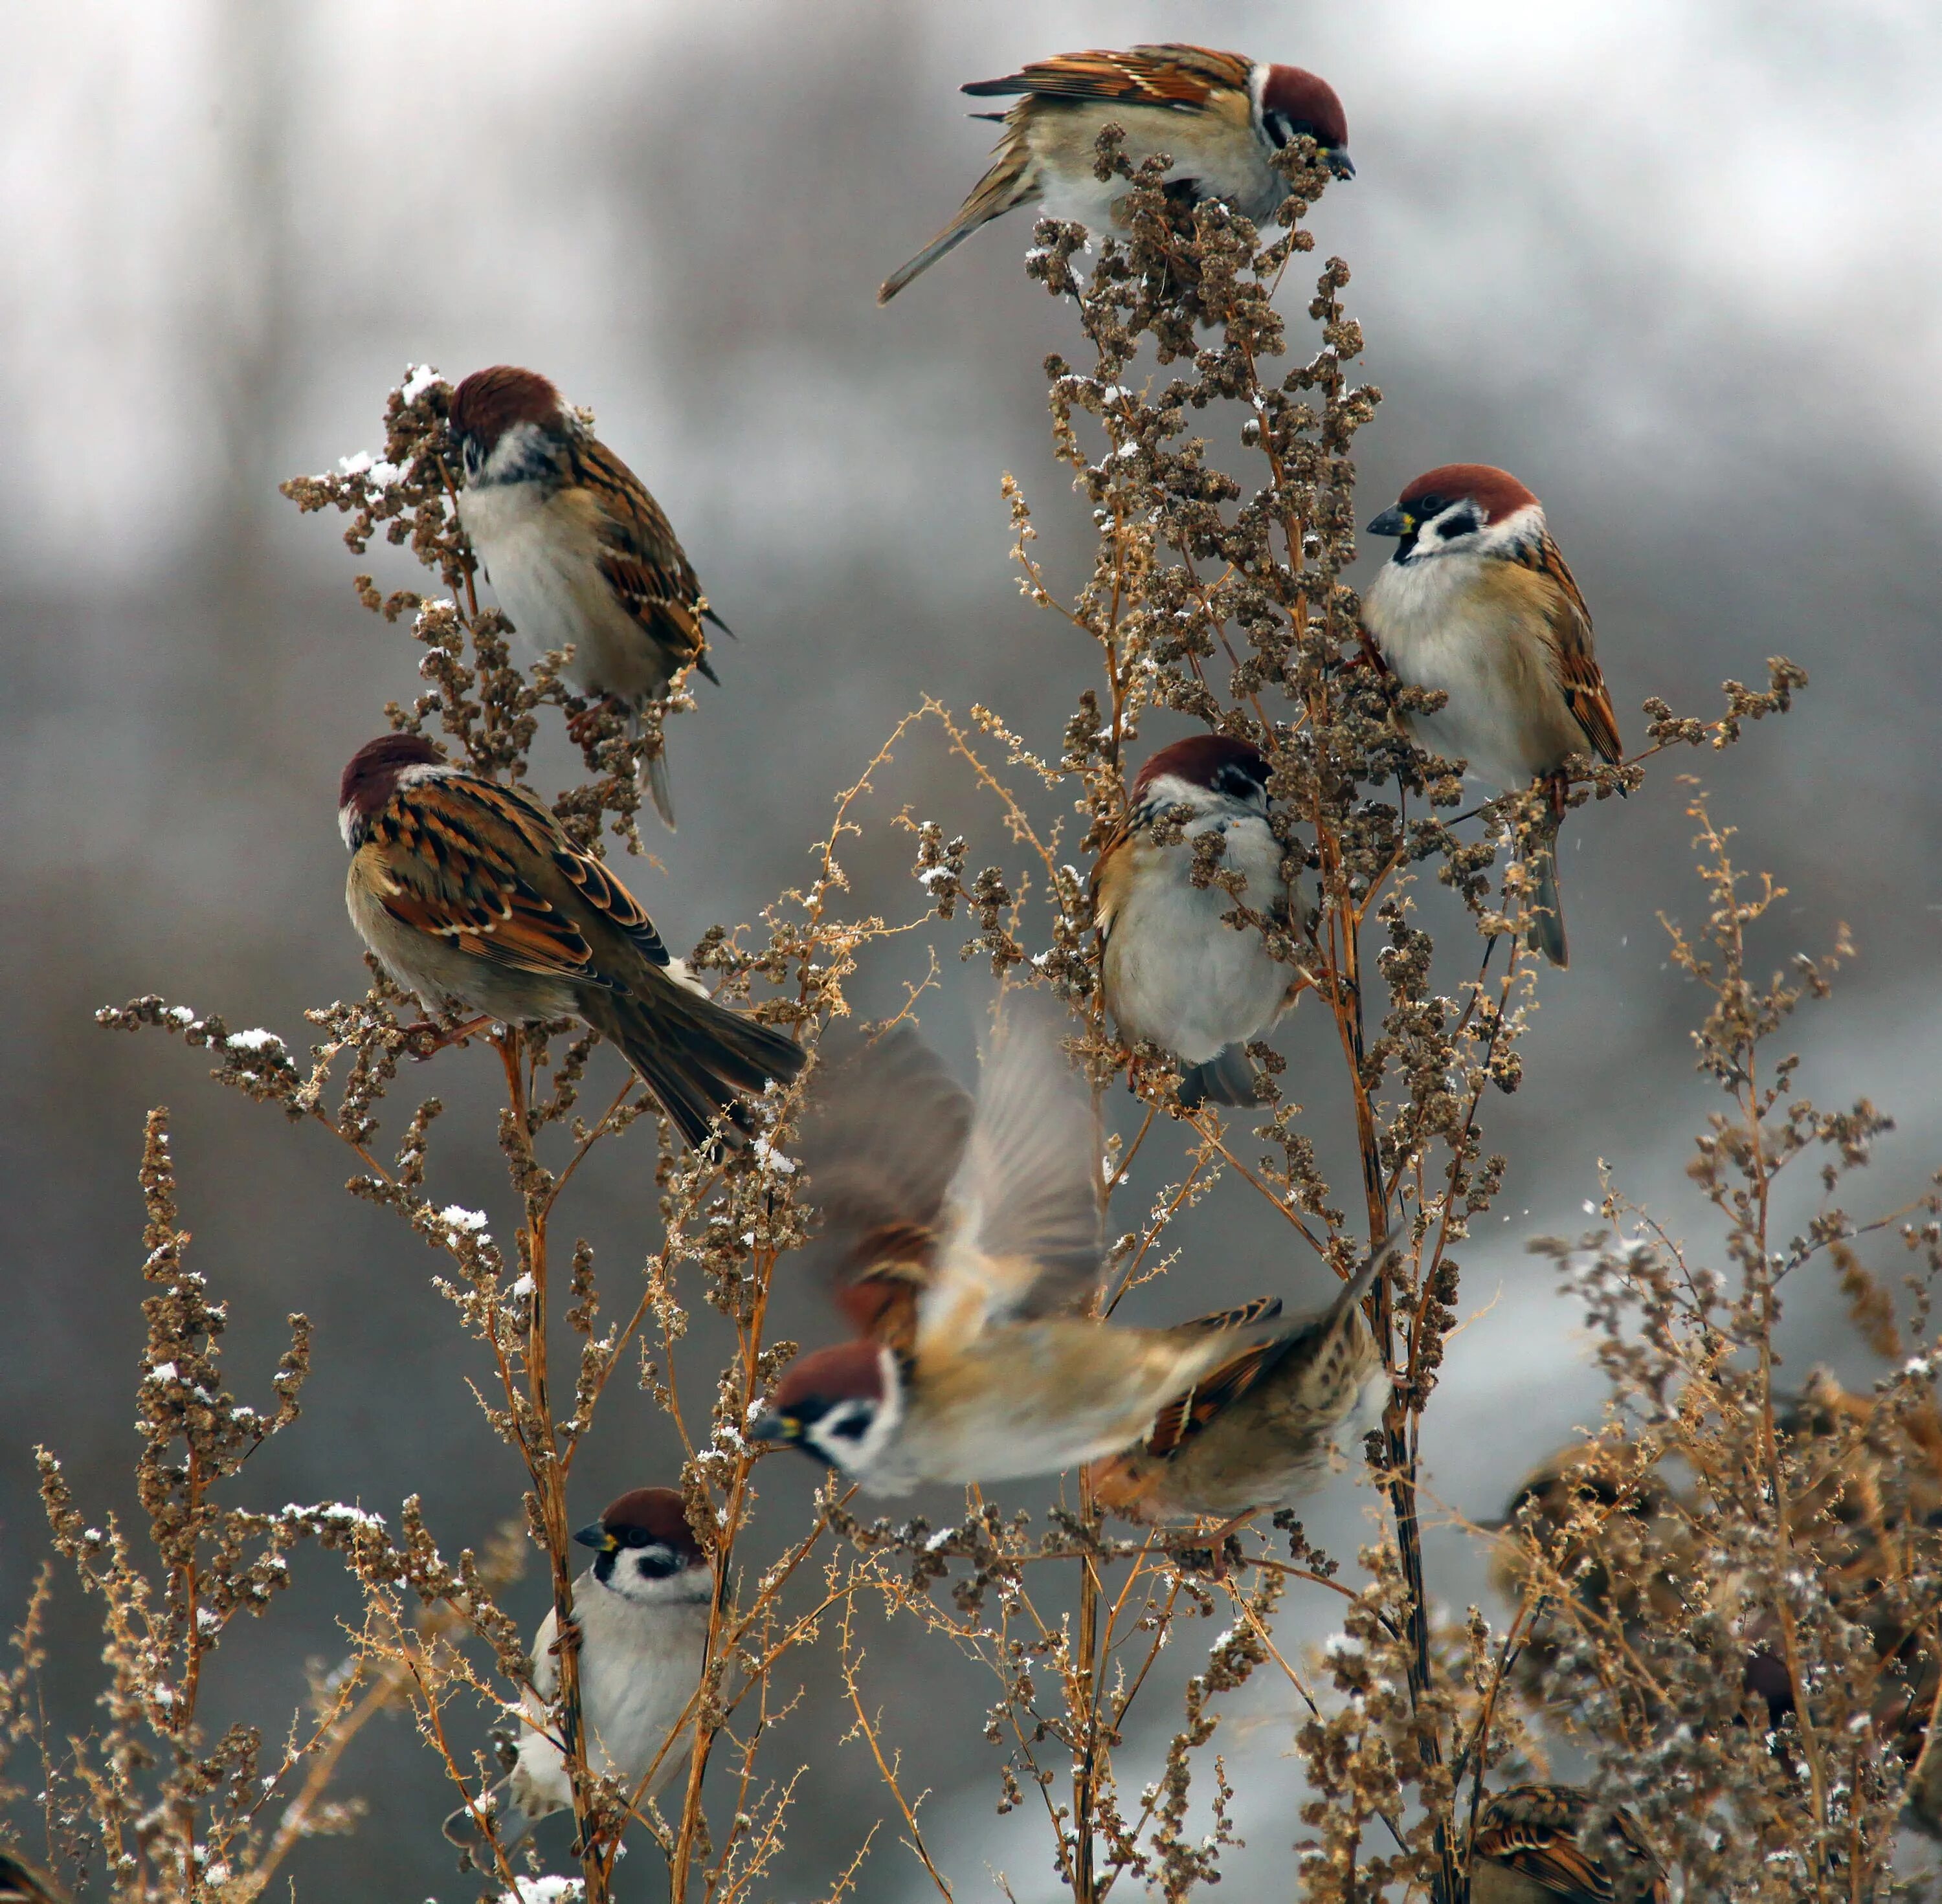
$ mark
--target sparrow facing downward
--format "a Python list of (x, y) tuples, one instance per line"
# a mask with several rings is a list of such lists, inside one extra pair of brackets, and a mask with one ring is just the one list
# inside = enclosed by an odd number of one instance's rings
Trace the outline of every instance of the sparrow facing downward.
[(1427, 751), (1467, 762), (1471, 773), (1507, 791), (1544, 779), (1551, 794), (1552, 823), (1526, 851), (1531, 877), (1527, 942), (1560, 968), (1569, 963), (1554, 849), (1567, 761), (1579, 755), (1619, 764), (1622, 748), (1611, 703), (1593, 648), (1592, 624), (1583, 597), (1547, 528), (1539, 499), (1506, 471), (1480, 464), (1450, 464), (1425, 473), (1369, 525), (1369, 534), (1398, 537), (1398, 548), (1364, 596), (1364, 622), (1386, 662), (1404, 684), (1447, 693), (1441, 710), (1405, 717), (1411, 735)]
[(1169, 156), (1169, 192), (1190, 204), (1217, 198), (1258, 224), (1279, 209), (1289, 188), (1270, 160), (1300, 134), (1314, 137), (1336, 176), (1353, 176), (1342, 103), (1325, 81), (1300, 68), (1254, 62), (1242, 55), (1175, 42), (1058, 55), (1001, 78), (965, 84), (963, 92), (977, 96), (1021, 96), (1006, 112), (974, 115), (1000, 120), (1006, 128), (991, 166), (949, 225), (880, 287), (880, 305), (981, 225), (1021, 206), (1040, 205), (1046, 217), (1083, 224), (1096, 234), (1111, 231), (1126, 181), (1095, 176), (1096, 141), (1106, 124), (1118, 124), (1127, 134), (1125, 156), (1136, 167), (1156, 153)]
[(1113, 1327), (1085, 1315), (1104, 1271), (1093, 1113), (1047, 1027), (1012, 1024), (985, 1062), (976, 1107), (907, 1025), (815, 1076), (795, 1148), (826, 1239), (841, 1254), (852, 1316), (875, 1324), (871, 1336), (801, 1356), (786, 1369), (752, 1437), (795, 1445), (876, 1494), (902, 1494), (920, 1481), (966, 1483), (1061, 1471), (1125, 1448), (1147, 1434), (1159, 1410), (1234, 1354), (1234, 1332), (1277, 1311), (1270, 1301), (1168, 1330)]
[[(465, 475), (457, 500), (460, 519), (508, 618), (535, 654), (573, 645), (565, 678), (582, 693), (611, 698), (632, 712), (666, 695), (675, 678), (691, 666), (715, 681), (706, 653), (703, 619), (728, 632), (703, 598), (697, 577), (666, 516), (638, 477), (568, 409), (550, 380), (530, 370), (501, 365), (473, 373), (458, 385), (449, 404), (449, 423)], [(665, 751), (657, 751), (645, 763), (648, 792), (664, 824), (674, 826)]]
[(1671, 1892), (1662, 1868), (1631, 1814), (1618, 1809), (1594, 1841), (1587, 1841), (1592, 1803), (1584, 1792), (1570, 1786), (1532, 1783), (1511, 1789), (1492, 1797), (1483, 1808), (1472, 1842), (1469, 1896), (1472, 1904), (1669, 1904)]
[(345, 898), (353, 924), (387, 972), (435, 1012), (451, 999), (508, 1024), (574, 1017), (617, 1045), (691, 1146), (706, 1142), (712, 1118), (737, 1111), (735, 1095), (794, 1079), (805, 1059), (801, 1049), (777, 1031), (714, 1003), (665, 948), (646, 912), (602, 863), (571, 845), (553, 815), (531, 794), (446, 765), (438, 748), (422, 736), (394, 733), (366, 744), (345, 767), (340, 788), (339, 829), (352, 853)]
[[(658, 1792), (686, 1759), (692, 1740), (670, 1740), (700, 1681), (715, 1593), (715, 1571), (692, 1535), (679, 1492), (652, 1486), (621, 1495), (593, 1525), (572, 1537), (597, 1553), (593, 1566), (574, 1582), (574, 1619), (580, 1630), (580, 1714), (590, 1766), (634, 1788), (654, 1769), (643, 1797)], [(473, 1805), (461, 1806), (444, 1821), (445, 1836), (468, 1850), (485, 1844), (477, 1812), (488, 1813), (502, 1851), (518, 1844), (540, 1819), (572, 1803), (567, 1769), (548, 1707), (558, 1688), (556, 1616), (549, 1612), (533, 1643), (533, 1684), (522, 1697), (527, 1721), (513, 1768)]]
[[(1159, 1043), (1184, 1061), (1178, 1095), (1189, 1110), (1208, 1100), (1237, 1107), (1256, 1103), (1255, 1079), (1244, 1045), (1272, 1027), (1303, 983), (1294, 969), (1273, 957), (1260, 928), (1225, 923), (1236, 900), (1220, 885), (1193, 886), (1196, 840), (1218, 833), (1225, 843), (1219, 866), (1245, 876), (1242, 903), (1294, 932), (1297, 889), (1282, 874), (1283, 848), (1267, 822), (1268, 761), (1251, 744), (1227, 736), (1204, 733), (1159, 750), (1136, 776), (1126, 822), (1102, 849), (1092, 878), (1094, 923), (1102, 943), (1101, 981), (1104, 1001), (1126, 1039)], [(1150, 837), (1155, 821), (1183, 807), (1190, 812), (1178, 842), (1159, 846)]]
[(1354, 1434), (1374, 1426), (1389, 1389), (1381, 1355), (1359, 1306), (1400, 1247), (1400, 1232), (1386, 1240), (1328, 1306), (1233, 1356), (1168, 1404), (1143, 1442), (1093, 1466), (1092, 1483), (1098, 1501), (1126, 1520), (1148, 1525), (1204, 1517), (1232, 1522), (1256, 1511), (1281, 1508), (1316, 1490)]

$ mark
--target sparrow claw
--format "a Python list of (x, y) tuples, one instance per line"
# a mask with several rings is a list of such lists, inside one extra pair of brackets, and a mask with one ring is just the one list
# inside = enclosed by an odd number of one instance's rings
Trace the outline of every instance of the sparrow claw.
[(463, 1043), (484, 1030), (495, 1021), (489, 1014), (452, 1027), (442, 1027), (430, 1019), (422, 1019), (404, 1029), (407, 1054), (415, 1062), (424, 1063), (447, 1047)]

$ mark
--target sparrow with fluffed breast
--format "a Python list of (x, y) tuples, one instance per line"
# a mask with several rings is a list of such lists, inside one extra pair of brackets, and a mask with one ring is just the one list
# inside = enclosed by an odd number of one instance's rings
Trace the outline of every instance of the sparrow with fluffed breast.
[(796, 1149), (826, 1238), (839, 1254), (852, 1318), (873, 1330), (856, 1341), (801, 1355), (786, 1370), (752, 1437), (795, 1446), (875, 1493), (901, 1494), (921, 1480), (967, 1484), (1064, 1470), (1125, 1447), (1147, 1434), (1158, 1410), (1233, 1355), (1236, 1334), (1279, 1310), (1272, 1299), (1170, 1330), (1113, 1327), (1087, 1315), (1104, 1272), (1094, 1116), (1049, 1029), (1016, 1012), (985, 1064), (976, 1107), (908, 1024), (813, 1077)]
[[(1102, 849), (1092, 877), (1094, 924), (1101, 939), (1103, 999), (1125, 1039), (1159, 1043), (1184, 1061), (1178, 1098), (1190, 1110), (1206, 1100), (1241, 1106), (1256, 1102), (1255, 1078), (1244, 1046), (1271, 1027), (1305, 982), (1297, 969), (1276, 954), (1257, 925), (1227, 923), (1236, 901), (1221, 884), (1193, 885), (1196, 840), (1217, 833), (1224, 842), (1218, 867), (1244, 875), (1243, 903), (1291, 935), (1297, 929), (1297, 887), (1283, 871), (1284, 848), (1268, 823), (1268, 761), (1250, 743), (1226, 735), (1199, 734), (1159, 750), (1135, 776), (1127, 819)], [(1180, 839), (1160, 846), (1152, 837), (1156, 821), (1184, 809)]]
[(1172, 43), (1057, 55), (1000, 78), (965, 84), (961, 90), (974, 96), (1019, 96), (1006, 112), (977, 115), (998, 120), (1006, 128), (990, 167), (949, 225), (880, 287), (880, 305), (983, 224), (1022, 206), (1037, 205), (1044, 217), (1083, 224), (1101, 235), (1113, 229), (1125, 181), (1095, 176), (1096, 142), (1104, 127), (1116, 123), (1127, 134), (1125, 155), (1135, 167), (1159, 153), (1169, 155), (1168, 191), (1187, 204), (1220, 199), (1257, 224), (1273, 215), (1288, 194), (1288, 182), (1271, 163), (1274, 155), (1300, 134), (1313, 137), (1337, 177), (1352, 176), (1343, 105), (1328, 82), (1303, 69), (1190, 44)]
[(1315, 1491), (1355, 1436), (1375, 1426), (1389, 1388), (1381, 1354), (1359, 1307), (1399, 1249), (1400, 1232), (1387, 1238), (1327, 1306), (1244, 1349), (1168, 1403), (1143, 1441), (1093, 1465), (1092, 1479), (1096, 1498), (1123, 1518), (1147, 1526), (1207, 1517), (1233, 1523), (1257, 1511), (1278, 1508)]
[[(681, 1493), (663, 1486), (623, 1493), (574, 1540), (595, 1550), (595, 1562), (574, 1584), (574, 1623), (578, 1627), (581, 1722), (590, 1767), (651, 1797), (666, 1784), (689, 1755), (692, 1740), (677, 1736), (702, 1672), (715, 1589), (715, 1569), (692, 1535)], [(477, 1801), (453, 1811), (443, 1824), (446, 1837), (470, 1850), (486, 1844), (482, 1814), (502, 1852), (516, 1846), (540, 1819), (572, 1803), (565, 1759), (548, 1708), (558, 1687), (556, 1615), (549, 1612), (534, 1642), (532, 1684), (522, 1697), (526, 1725), (513, 1768)]]
[(1472, 1904), (1668, 1904), (1671, 1893), (1665, 1874), (1634, 1817), (1622, 1808), (1613, 1811), (1601, 1832), (1591, 1831), (1591, 1801), (1585, 1792), (1568, 1786), (1534, 1783), (1510, 1789), (1490, 1798), (1481, 1811), (1472, 1845), (1469, 1895)]
[(690, 1145), (706, 1142), (713, 1119), (743, 1117), (735, 1094), (761, 1094), (769, 1080), (789, 1083), (805, 1061), (802, 1049), (777, 1031), (715, 1003), (667, 951), (644, 909), (602, 862), (573, 846), (552, 814), (531, 794), (447, 765), (436, 746), (421, 736), (394, 733), (366, 744), (345, 767), (340, 788), (339, 828), (352, 854), (345, 895), (353, 924), (388, 974), (435, 1012), (452, 999), (489, 1019), (513, 1024), (577, 1018), (617, 1046)]
[[(500, 365), (468, 375), (453, 392), (448, 415), (465, 477), (458, 498), (458, 516), (504, 610), (535, 654), (573, 646), (565, 678), (583, 693), (609, 698), (632, 714), (666, 695), (674, 680), (692, 667), (713, 681), (703, 621), (728, 632), (704, 598), (697, 576), (664, 513), (636, 474), (567, 407), (551, 381), (531, 370)], [(663, 822), (674, 825), (664, 745), (645, 761), (648, 791)]]
[(1569, 962), (1556, 869), (1555, 842), (1569, 761), (1579, 755), (1619, 765), (1623, 752), (1613, 708), (1594, 650), (1591, 621), (1582, 593), (1548, 530), (1539, 498), (1508, 472), (1483, 464), (1450, 464), (1426, 472), (1369, 525), (1369, 534), (1398, 538), (1398, 546), (1363, 598), (1364, 621), (1384, 661), (1404, 685), (1446, 693), (1441, 709), (1404, 717), (1414, 738), (1430, 753), (1466, 761), (1473, 774), (1507, 791), (1544, 781), (1550, 798), (1551, 822), (1527, 848), (1528, 944), (1560, 968)]

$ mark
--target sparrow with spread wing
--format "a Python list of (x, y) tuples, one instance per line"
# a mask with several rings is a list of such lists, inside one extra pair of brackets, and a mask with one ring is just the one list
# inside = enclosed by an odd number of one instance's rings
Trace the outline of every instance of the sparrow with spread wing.
[(1016, 1013), (985, 1061), (976, 1106), (908, 1027), (901, 1027), (813, 1079), (796, 1148), (826, 1238), (841, 1259), (847, 1309), (869, 1332), (851, 1342), (801, 1355), (786, 1371), (753, 1437), (796, 1446), (876, 1493), (902, 1493), (920, 1481), (966, 1483), (1061, 1471), (1124, 1448), (1146, 1434), (1159, 1409), (1233, 1354), (1236, 1333), (1279, 1310), (1272, 1299), (1169, 1330), (1113, 1327), (1087, 1315), (1104, 1271), (1093, 1113), (1047, 1027), (1018, 1023)]
[(391, 977), (435, 1011), (452, 999), (489, 1018), (514, 1024), (574, 1017), (617, 1045), (690, 1145), (704, 1143), (716, 1118), (737, 1119), (737, 1093), (760, 1094), (770, 1079), (787, 1084), (804, 1064), (804, 1052), (781, 1033), (715, 1003), (667, 951), (645, 910), (602, 862), (573, 846), (551, 813), (529, 794), (447, 765), (436, 746), (421, 736), (394, 733), (366, 744), (345, 767), (340, 788), (339, 828), (352, 855), (345, 895), (352, 923)]
[(1092, 1480), (1097, 1498), (1125, 1519), (1147, 1525), (1211, 1517), (1232, 1523), (1257, 1511), (1278, 1508), (1314, 1491), (1345, 1450), (1344, 1443), (1375, 1425), (1389, 1389), (1382, 1356), (1359, 1306), (1394, 1259), (1401, 1242), (1399, 1232), (1384, 1241), (1328, 1306), (1242, 1349), (1168, 1403), (1143, 1441), (1095, 1465)]
[(1126, 133), (1126, 157), (1136, 167), (1159, 153), (1169, 156), (1169, 192), (1190, 204), (1218, 198), (1257, 223), (1273, 214), (1288, 192), (1287, 182), (1270, 161), (1297, 135), (1313, 136), (1337, 176), (1352, 177), (1343, 105), (1328, 82), (1300, 68), (1255, 62), (1243, 55), (1176, 42), (1057, 55), (1000, 78), (967, 84), (960, 90), (973, 96), (1018, 96), (1006, 112), (982, 115), (1000, 121), (1005, 129), (991, 166), (949, 225), (880, 287), (880, 305), (980, 226), (1019, 207), (1038, 205), (1045, 217), (1080, 223), (1102, 234), (1113, 229), (1125, 182), (1095, 176), (1096, 140), (1109, 123)]
[(1568, 762), (1579, 755), (1619, 765), (1623, 752), (1613, 707), (1594, 650), (1591, 621), (1582, 593), (1548, 528), (1539, 498), (1508, 472), (1481, 464), (1452, 464), (1426, 472), (1369, 525), (1369, 534), (1397, 537), (1398, 546), (1363, 598), (1364, 621), (1384, 661), (1404, 684), (1446, 693), (1443, 708), (1405, 717), (1417, 742), (1505, 791), (1546, 782), (1552, 820), (1527, 853), (1531, 883), (1527, 941), (1560, 968), (1569, 963), (1556, 869), (1555, 840)]
[[(448, 417), (465, 477), (458, 500), (459, 517), (506, 614), (535, 654), (572, 645), (565, 678), (582, 693), (611, 699), (632, 715), (667, 694), (674, 681), (691, 667), (713, 681), (703, 620), (729, 632), (708, 605), (694, 570), (665, 514), (636, 475), (569, 409), (547, 378), (513, 366), (497, 366), (468, 375), (453, 392)], [(644, 764), (648, 791), (663, 823), (675, 824), (664, 748), (658, 741)]]

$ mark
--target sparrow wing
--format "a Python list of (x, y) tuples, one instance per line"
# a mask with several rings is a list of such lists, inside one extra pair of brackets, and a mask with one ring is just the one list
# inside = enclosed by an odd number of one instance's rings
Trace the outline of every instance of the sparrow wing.
[(1048, 1314), (1083, 1304), (1098, 1289), (1104, 1252), (1096, 1172), (1097, 1135), (1092, 1107), (1063, 1056), (1049, 1019), (1016, 1006), (983, 1066), (975, 1114), (962, 1162), (948, 1189), (946, 1226), (936, 1275), (919, 1304), (919, 1337), (946, 1335), (955, 1341), (1007, 1317)]
[(1547, 614), (1548, 632), (1558, 681), (1573, 714), (1585, 736), (1591, 752), (1609, 764), (1619, 764), (1623, 751), (1613, 709), (1593, 647), (1592, 623), (1582, 594), (1557, 546), (1548, 534), (1521, 551), (1517, 559), (1548, 582)]
[(907, 1022), (871, 1042), (838, 1032), (822, 1041), (793, 1150), (807, 1178), (808, 1198), (821, 1214), (820, 1247), (839, 1283), (839, 1300), (862, 1333), (883, 1339), (908, 1333), (914, 1288), (930, 1278), (947, 1189), (963, 1156), (973, 1115), (972, 1097)]
[(705, 657), (706, 642), (700, 619), (709, 614), (697, 577), (663, 511), (636, 474), (599, 439), (584, 436), (574, 441), (569, 451), (572, 476), (596, 509), (602, 574), (626, 609), (678, 666), (692, 660), (713, 680)]
[(1610, 1878), (1574, 1841), (1549, 1826), (1518, 1822), (1480, 1829), (1475, 1841), (1474, 1855), (1490, 1859), (1573, 1904), (1613, 1904), (1616, 1893)]
[(1025, 66), (1017, 72), (1000, 78), (966, 84), (960, 89), (966, 94), (984, 97), (1028, 94), (1046, 99), (1128, 103), (1194, 109), (1204, 108), (1217, 90), (1246, 91), (1254, 63), (1243, 56), (1181, 43), (1142, 44), (1126, 51), (1096, 50), (1064, 54)]
[(1584, 1794), (1567, 1786), (1522, 1786), (1499, 1795), (1487, 1805), (1474, 1841), (1474, 1854), (1490, 1859), (1573, 1904), (1613, 1904), (1618, 1893), (1608, 1862), (1616, 1857), (1646, 1882), (1636, 1893), (1651, 1904), (1664, 1904), (1669, 1894), (1662, 1870), (1634, 1820), (1622, 1811), (1614, 1813), (1602, 1838), (1599, 1855), (1587, 1850), (1584, 1842), (1591, 1806)]
[(1114, 923), (1129, 895), (1135, 871), (1131, 849), (1135, 829), (1131, 813), (1123, 818), (1098, 852), (1090, 878), (1089, 894), (1095, 927), (1102, 942), (1109, 938)]
[[(614, 926), (654, 966), (666, 967), (669, 957), (644, 909), (601, 863), (572, 847), (544, 806), (522, 791), (459, 773), (430, 777), (403, 789), (369, 822), (356, 861), (357, 872), (389, 914), (409, 928), (451, 940), (470, 956), (538, 975), (611, 986), (617, 982), (598, 971), (585, 927), (597, 917)], [(588, 911), (576, 919), (577, 899)]]

